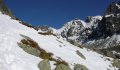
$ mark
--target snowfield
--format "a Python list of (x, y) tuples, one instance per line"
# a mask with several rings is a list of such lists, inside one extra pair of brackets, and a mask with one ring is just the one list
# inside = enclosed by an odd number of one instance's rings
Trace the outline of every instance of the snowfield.
[[(73, 70), (74, 64), (80, 64), (84, 65), (90, 70), (109, 70), (107, 69), (114, 70), (119, 70), (111, 65), (112, 62), (107, 60), (108, 57), (103, 56), (95, 52), (85, 48), (79, 48), (71, 44), (62, 38), (63, 37), (57, 38), (56, 36), (48, 35), (42, 35), (38, 34), (38, 32), (32, 28), (27, 27), (19, 23), (21, 21), (14, 20), (12, 19), (8, 16), (1, 13), (0, 14), (0, 70), (39, 70), (38, 65), (38, 63), (43, 59), (40, 59), (40, 58), (27, 53), (18, 46), (17, 42), (21, 42), (19, 41), (23, 38), (19, 35), (21, 34), (29, 37), (38, 43), (40, 47), (48, 52), (49, 52), (53, 53), (53, 57), (57, 59), (60, 57), (63, 60), (67, 62), (72, 70)], [(81, 52), (85, 57), (86, 59), (81, 58), (80, 56), (76, 54), (76, 52), (77, 50)], [(54, 62), (51, 61), (51, 69), (54, 70), (55, 66), (54, 67)], [(112, 58), (108, 58), (111, 60), (112, 60)]]

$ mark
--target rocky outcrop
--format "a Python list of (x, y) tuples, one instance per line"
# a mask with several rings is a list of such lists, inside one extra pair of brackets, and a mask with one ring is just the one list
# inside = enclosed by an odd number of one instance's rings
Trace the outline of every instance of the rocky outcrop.
[(94, 32), (93, 30), (93, 33), (88, 37), (91, 38), (95, 37), (95, 40), (97, 37), (97, 39), (102, 37), (103, 38), (107, 38), (105, 37), (111, 36), (115, 34), (120, 34), (120, 4), (118, 3), (114, 3), (110, 4), (110, 5), (107, 9), (104, 15), (103, 16), (102, 20), (98, 23), (98, 26)]
[(78, 50), (76, 51), (77, 55), (79, 55), (81, 58), (86, 59), (84, 55), (79, 51)]
[[(118, 3), (111, 3), (106, 10), (103, 16), (104, 17), (98, 16), (93, 16), (95, 17), (88, 16), (86, 20), (84, 21), (76, 19), (71, 21), (64, 25), (61, 29), (61, 33), (60, 33), (63, 38), (66, 38), (67, 41), (76, 46), (80, 46), (81, 45), (91, 49), (97, 49), (97, 52), (102, 53), (104, 55), (115, 58), (120, 58), (119, 51), (118, 52), (116, 48), (119, 48), (114, 46), (116, 46), (120, 44), (120, 41), (118, 40), (120, 32), (120, 2)], [(113, 50), (110, 50), (111, 49)]]
[(4, 14), (11, 16), (13, 18), (14, 17), (12, 13), (9, 8), (5, 5), (4, 0), (0, 0), (0, 11)]
[(99, 27), (97, 28), (101, 29), (99, 31), (103, 33), (101, 33), (102, 35), (101, 36), (105, 35), (104, 36), (105, 39), (106, 37), (114, 35), (116, 32), (116, 34), (120, 34), (120, 13), (119, 15), (115, 14), (113, 15), (115, 16), (106, 17), (105, 15), (102, 20), (99, 24)]
[(38, 31), (38, 34), (45, 35), (50, 35), (57, 36), (56, 33), (56, 29), (53, 28), (45, 25), (43, 26), (38, 26), (33, 28)]
[(64, 25), (60, 30), (61, 32), (61, 36), (68, 39), (70, 38), (68, 37), (79, 36), (79, 34), (81, 30), (81, 28), (82, 30), (84, 26), (83, 25), (81, 21), (77, 19), (75, 20), (73, 20)]
[(119, 13), (120, 13), (120, 2), (118, 3), (117, 3), (114, 2), (110, 4), (106, 10), (106, 11), (104, 15), (114, 14)]
[(112, 65), (120, 69), (120, 60), (118, 59), (114, 59)]
[(32, 55), (39, 57), (40, 53), (40, 51), (36, 48), (34, 48), (28, 45), (22, 43), (18, 43), (19, 46), (26, 52)]
[(74, 70), (89, 70), (83, 65), (77, 64), (74, 66)]
[(19, 48), (20, 47), (26, 52), (35, 56), (39, 57), (41, 52), (39, 49), (39, 46), (35, 41), (28, 37), (24, 35), (20, 35), (25, 39), (22, 39), (18, 44)]
[(119, 48), (120, 50), (120, 46), (118, 46), (120, 45), (109, 48), (99, 50), (104, 54), (102, 55), (107, 55), (105, 56), (111, 57), (116, 59), (120, 59), (120, 53), (119, 55), (120, 51)]
[(60, 64), (56, 66), (55, 70), (71, 70), (69, 67), (63, 64)]
[(38, 65), (39, 69), (42, 70), (51, 70), (51, 68), (50, 63), (48, 59), (44, 59), (46, 60), (42, 60)]
[(43, 59), (49, 59), (49, 60), (53, 59), (52, 56), (53, 54), (49, 52), (46, 52), (44, 49), (40, 48), (40, 47), (37, 42), (36, 42), (32, 39), (31, 38), (24, 35), (20, 35), (24, 38), (19, 42), (18, 43), (19, 48), (20, 47), (26, 52), (35, 56), (39, 57)]
[(84, 43), (85, 40), (89, 38), (88, 37), (93, 31), (95, 29), (102, 18), (101, 16), (88, 16), (85, 21), (79, 20), (81, 19), (76, 19), (71, 21), (66, 24), (59, 30), (62, 37), (67, 39), (67, 41), (68, 41), (74, 45), (79, 46), (83, 43)]
[(52, 33), (53, 31), (51, 27), (45, 25), (43, 26), (38, 26), (34, 28), (39, 32), (48, 33)]
[[(104, 15), (103, 16), (102, 20), (99, 22), (97, 27), (93, 29), (92, 33), (88, 36), (88, 39), (85, 39), (88, 41), (85, 41), (85, 43), (86, 46), (100, 48), (104, 48), (113, 47), (117, 45), (119, 45), (119, 43), (117, 39), (118, 37), (116, 36), (120, 34), (120, 3), (111, 3), (106, 10)], [(91, 21), (90, 16), (87, 20), (88, 23), (90, 19)], [(91, 43), (86, 43), (87, 42), (89, 42), (90, 41), (95, 41)]]

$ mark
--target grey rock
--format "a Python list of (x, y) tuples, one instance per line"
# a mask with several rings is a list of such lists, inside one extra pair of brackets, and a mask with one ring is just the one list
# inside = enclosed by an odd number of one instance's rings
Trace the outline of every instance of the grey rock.
[(63, 64), (60, 64), (56, 66), (55, 70), (71, 70), (69, 67)]
[(120, 59), (114, 59), (112, 65), (120, 69)]
[(74, 70), (88, 70), (84, 65), (76, 64), (74, 68)]
[(20, 47), (26, 52), (32, 55), (39, 57), (40, 53), (40, 51), (36, 48), (34, 48), (28, 45), (22, 43), (18, 43), (19, 47)]
[(49, 33), (50, 31), (52, 34), (53, 31), (51, 27), (45, 25), (43, 26), (38, 26), (34, 28), (38, 31), (39, 30), (41, 30), (43, 32)]
[(46, 59), (42, 61), (38, 64), (39, 69), (42, 70), (51, 70), (51, 68), (50, 63), (48, 59)]
[(86, 59), (84, 55), (79, 51), (77, 50), (76, 52), (81, 58)]

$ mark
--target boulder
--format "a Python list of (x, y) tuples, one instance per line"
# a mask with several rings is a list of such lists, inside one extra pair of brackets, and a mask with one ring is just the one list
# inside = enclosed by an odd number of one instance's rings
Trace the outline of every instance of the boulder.
[(39, 57), (40, 53), (40, 51), (36, 48), (34, 48), (28, 45), (22, 43), (18, 43), (19, 47), (20, 47), (26, 52), (32, 55)]
[(56, 66), (55, 70), (71, 70), (69, 67), (63, 64), (60, 64)]
[(84, 65), (76, 64), (74, 68), (74, 70), (88, 70)]
[(51, 68), (50, 63), (48, 59), (44, 59), (46, 60), (42, 60), (38, 65), (39, 69), (42, 70), (51, 70)]
[(81, 58), (86, 59), (84, 55), (79, 51), (78, 50), (76, 51), (77, 55), (79, 55)]

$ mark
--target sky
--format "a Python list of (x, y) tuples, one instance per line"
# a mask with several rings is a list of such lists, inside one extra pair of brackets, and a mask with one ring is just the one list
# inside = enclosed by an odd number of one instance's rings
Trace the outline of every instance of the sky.
[(86, 17), (89, 16), (103, 15), (108, 5), (112, 2), (119, 1), (117, 0), (5, 0), (6, 5), (10, 8), (15, 16), (24, 21), (33, 25), (34, 26), (43, 25), (47, 25), (58, 29), (59, 28), (60, 28), (66, 23), (69, 21), (70, 21), (77, 18), (84, 20), (85, 20)]

